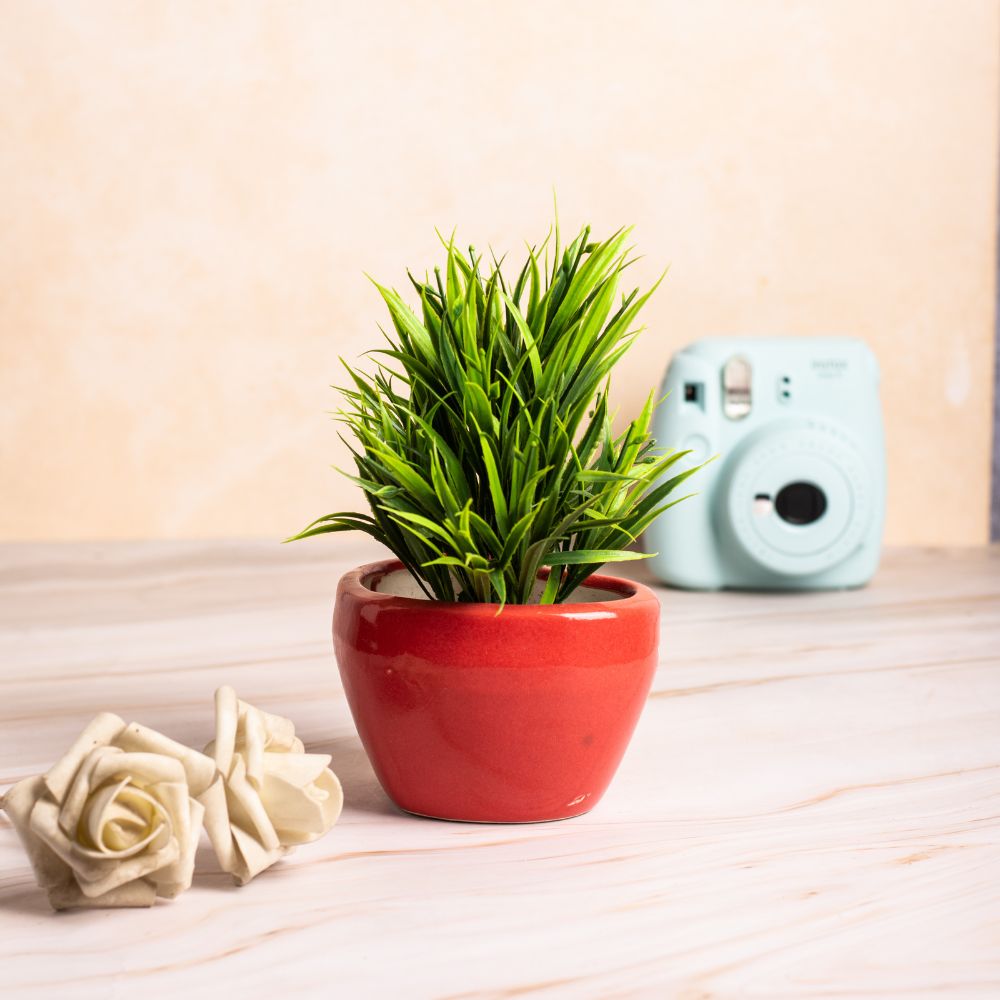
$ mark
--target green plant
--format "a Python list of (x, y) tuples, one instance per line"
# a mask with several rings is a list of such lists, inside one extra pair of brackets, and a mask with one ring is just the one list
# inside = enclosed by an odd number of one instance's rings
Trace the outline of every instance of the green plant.
[[(391, 314), (394, 336), (383, 331), (389, 346), (374, 352), (374, 373), (366, 374), (345, 365), (352, 384), (341, 391), (348, 405), (338, 415), (353, 432), (361, 448), (351, 447), (358, 473), (350, 477), (365, 493), (371, 513), (339, 512), (318, 519), (294, 538), (351, 530), (367, 532), (394, 552), (430, 597), (450, 601), (517, 603), (565, 601), (586, 577), (608, 562), (644, 558), (628, 548), (655, 517), (680, 500), (667, 498), (696, 468), (662, 478), (687, 452), (659, 453), (650, 434), (654, 395), (620, 436), (614, 437), (608, 407), (608, 374), (640, 331), (633, 323), (657, 284), (643, 294), (633, 289), (616, 304), (618, 282), (629, 263), (628, 228), (601, 242), (591, 242), (588, 226), (562, 251), (556, 224), (551, 271), (546, 244), (532, 249), (512, 286), (505, 280), (495, 256), (485, 276), (473, 247), (466, 256), (448, 240), (446, 268), (421, 282), (409, 275), (421, 303), (419, 317), (395, 291), (375, 283)], [(542, 567), (552, 568), (539, 597), (535, 583)]]

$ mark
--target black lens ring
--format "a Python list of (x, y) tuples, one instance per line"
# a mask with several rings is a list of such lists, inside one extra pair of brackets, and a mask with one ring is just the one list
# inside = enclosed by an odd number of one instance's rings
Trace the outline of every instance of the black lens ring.
[(787, 484), (776, 495), (774, 505), (776, 513), (787, 523), (797, 526), (804, 526), (814, 523), (822, 517), (828, 507), (825, 492), (812, 482), (796, 481)]

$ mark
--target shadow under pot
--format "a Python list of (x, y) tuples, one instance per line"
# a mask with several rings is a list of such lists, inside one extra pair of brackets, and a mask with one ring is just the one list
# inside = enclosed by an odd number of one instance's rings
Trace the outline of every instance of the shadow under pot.
[(452, 603), (425, 599), (401, 563), (391, 559), (345, 573), (339, 584), (333, 624), (335, 651), (348, 702), (363, 745), (383, 788), (396, 805), (409, 813), (449, 820), (501, 823), (549, 821), (581, 815), (594, 807), (605, 792), (623, 756), (648, 693), (657, 664), (659, 602), (651, 589), (627, 579), (592, 575), (576, 593), (577, 602), (552, 605), (507, 605), (500, 614), (496, 604)]

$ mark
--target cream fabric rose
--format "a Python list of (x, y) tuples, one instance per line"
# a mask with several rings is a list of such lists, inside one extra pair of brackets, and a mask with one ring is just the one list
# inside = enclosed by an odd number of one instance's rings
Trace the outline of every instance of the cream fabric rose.
[(243, 885), (297, 845), (310, 842), (327, 833), (339, 817), (343, 800), (341, 784), (329, 767), (330, 755), (306, 753), (290, 720), (264, 712), (238, 699), (232, 687), (221, 687), (216, 693), (216, 739), (205, 748), (205, 754), (213, 755), (218, 774), (213, 786), (200, 798), (206, 806), (205, 827), (222, 868)]
[(52, 908), (151, 906), (157, 896), (171, 898), (190, 886), (204, 807), (193, 797), (207, 788), (216, 772), (212, 760), (139, 725), (127, 725), (116, 715), (102, 712), (85, 729), (67, 752), (45, 775), (25, 779), (11, 788), (1, 803), (27, 851), (39, 884), (47, 891)]

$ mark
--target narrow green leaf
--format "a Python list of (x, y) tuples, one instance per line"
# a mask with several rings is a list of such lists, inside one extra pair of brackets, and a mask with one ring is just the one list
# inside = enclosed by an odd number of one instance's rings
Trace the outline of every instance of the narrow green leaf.
[(590, 563), (600, 564), (610, 562), (630, 561), (643, 559), (648, 557), (646, 553), (624, 550), (606, 549), (608, 550), (572, 550), (552, 553), (546, 557), (546, 563), (551, 566), (557, 566)]

